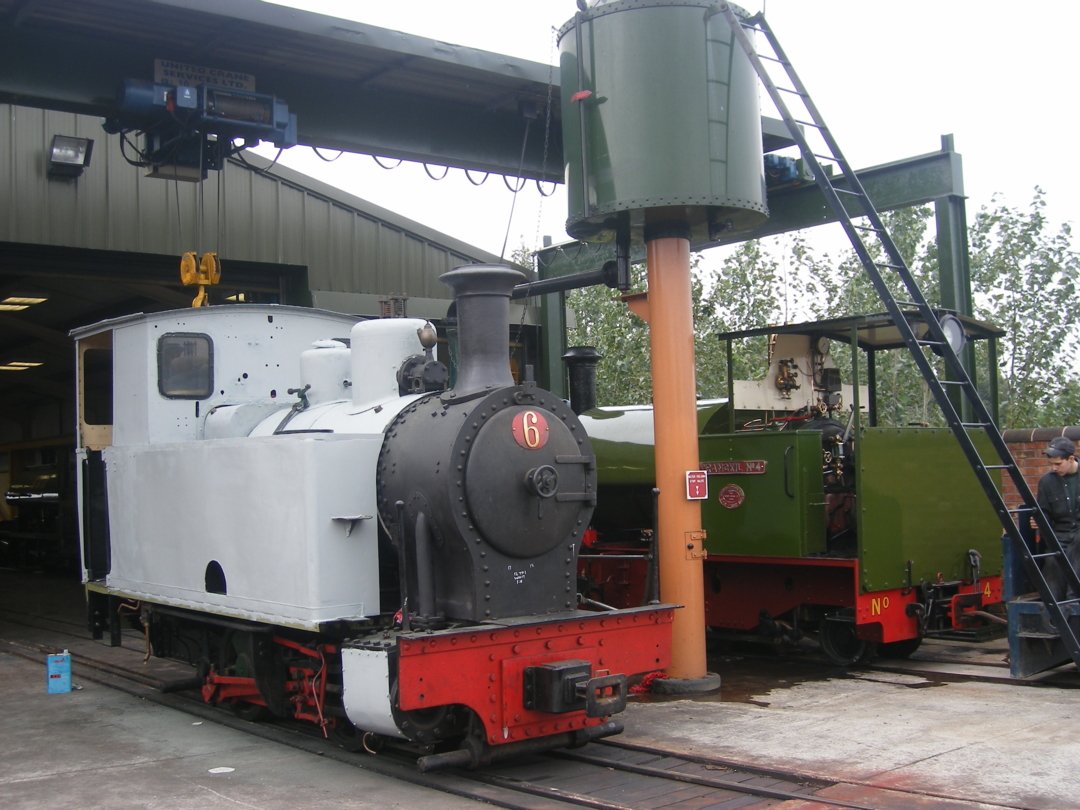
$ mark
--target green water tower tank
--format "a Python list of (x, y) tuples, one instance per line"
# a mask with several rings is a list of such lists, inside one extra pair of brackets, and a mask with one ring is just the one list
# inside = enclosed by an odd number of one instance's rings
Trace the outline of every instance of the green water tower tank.
[(696, 243), (732, 231), (747, 231), (767, 217), (757, 76), (713, 0), (601, 0), (590, 5), (559, 29), (559, 38), (565, 173), (569, 199), (568, 234), (584, 241), (611, 241), (622, 227), (633, 242), (641, 244), (647, 226), (687, 225)]

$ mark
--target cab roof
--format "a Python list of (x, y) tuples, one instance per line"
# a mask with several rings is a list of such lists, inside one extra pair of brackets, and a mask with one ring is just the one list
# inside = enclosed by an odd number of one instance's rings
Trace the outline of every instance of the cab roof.
[[(721, 340), (731, 340), (749, 337), (783, 334), (805, 335), (814, 338), (823, 336), (842, 343), (851, 344), (853, 337), (860, 348), (873, 351), (903, 348), (905, 344), (893, 319), (888, 313), (875, 313), (793, 324), (778, 325), (720, 333), (716, 336)], [(992, 324), (961, 315), (952, 310), (941, 308), (933, 310), (935, 316), (954, 315), (963, 324), (968, 340), (985, 340), (1005, 336), (1006, 331)], [(925, 322), (919, 313), (906, 313), (917, 334)]]

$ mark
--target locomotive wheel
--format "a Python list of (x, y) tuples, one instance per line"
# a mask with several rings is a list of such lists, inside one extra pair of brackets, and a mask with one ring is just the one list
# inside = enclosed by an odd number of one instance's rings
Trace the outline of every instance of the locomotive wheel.
[(366, 733), (356, 728), (351, 722), (344, 718), (338, 718), (332, 730), (332, 738), (335, 743), (344, 750), (350, 753), (358, 753), (365, 750), (372, 750), (365, 742)]
[[(228, 631), (224, 637), (219, 657), (219, 672), (226, 675), (256, 678), (253, 647), (254, 641), (252, 634), (236, 631)], [(270, 712), (265, 706), (234, 700), (229, 704), (232, 711), (240, 718), (252, 722), (258, 722), (270, 718)]]
[(891, 658), (908, 658), (919, 648), (922, 642), (922, 635), (917, 637), (889, 643), (883, 643), (878, 646), (878, 652), (882, 657)]
[(871, 657), (875, 650), (875, 644), (856, 637), (854, 621), (828, 617), (823, 620), (819, 629), (819, 642), (825, 654), (832, 662), (845, 667), (864, 661)]
[(463, 734), (467, 725), (468, 711), (453, 705), (446, 705), (417, 710), (403, 711), (399, 708), (398, 683), (396, 679), (392, 683), (390, 694), (393, 716), (403, 734), (412, 741), (430, 744), (457, 738)]

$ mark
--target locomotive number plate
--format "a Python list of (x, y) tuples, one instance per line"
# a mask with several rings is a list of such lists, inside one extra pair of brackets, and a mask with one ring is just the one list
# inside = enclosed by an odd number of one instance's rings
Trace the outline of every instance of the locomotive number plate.
[(699, 467), (710, 475), (757, 475), (766, 473), (767, 465), (767, 460), (731, 460), (729, 461), (720, 461), (702, 462)]
[(511, 427), (514, 440), (520, 446), (529, 450), (536, 450), (541, 448), (547, 443), (549, 436), (549, 426), (546, 418), (543, 413), (531, 409), (527, 409), (520, 412), (514, 416)]

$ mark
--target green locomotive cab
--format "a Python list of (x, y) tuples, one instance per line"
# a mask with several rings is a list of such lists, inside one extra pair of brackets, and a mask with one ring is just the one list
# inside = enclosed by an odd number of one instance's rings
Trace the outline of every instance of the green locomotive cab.
[[(706, 624), (718, 632), (753, 631), (775, 638), (816, 635), (828, 657), (850, 665), (876, 651), (884, 655), (910, 655), (926, 634), (974, 634), (986, 627), (986, 608), (1002, 601), (1001, 527), (951, 430), (925, 423), (896, 423), (884, 352), (905, 348), (888, 315), (865, 315), (719, 335), (728, 344), (728, 398), (699, 406), (699, 457), (708, 481), (708, 495), (702, 502), (702, 524), (706, 532), (705, 591)], [(652, 447), (651, 408), (595, 408), (582, 415), (598, 457), (599, 508), (594, 519), (594, 555), (583, 562), (583, 581), (598, 600), (615, 604), (657, 596), (644, 585), (656, 577), (647, 564), (633, 561), (634, 540), (649, 532)], [(747, 382), (732, 379), (732, 343), (759, 337), (770, 358), (765, 378)], [(970, 346), (985, 342), (979, 353), (991, 370), (996, 366), (995, 339), (1003, 333), (992, 325), (948, 314), (959, 323)], [(984, 376), (988, 399), (997, 403), (993, 373)], [(992, 458), (989, 443), (981, 435), (972, 437), (986, 459)], [(621, 562), (603, 559), (604, 552), (620, 552)]]

